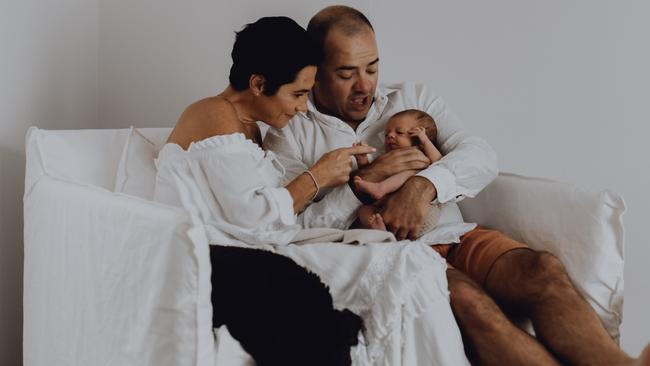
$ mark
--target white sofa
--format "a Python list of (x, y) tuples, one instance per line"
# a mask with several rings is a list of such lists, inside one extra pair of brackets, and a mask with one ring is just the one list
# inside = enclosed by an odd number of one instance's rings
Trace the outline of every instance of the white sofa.
[[(154, 158), (170, 129), (141, 129), (50, 131), (33, 128), (27, 133), (24, 209), (24, 366), (65, 365), (173, 366), (245, 365), (253, 363), (223, 328), (215, 338), (211, 328), (210, 267), (207, 241), (201, 224), (180, 209), (150, 201), (155, 171)], [(622, 313), (623, 285), (623, 199), (611, 191), (591, 192), (572, 185), (501, 173), (478, 197), (461, 201), (461, 209), (466, 220), (499, 229), (535, 248), (552, 252), (563, 261), (576, 285), (594, 308), (612, 336), (618, 340)]]

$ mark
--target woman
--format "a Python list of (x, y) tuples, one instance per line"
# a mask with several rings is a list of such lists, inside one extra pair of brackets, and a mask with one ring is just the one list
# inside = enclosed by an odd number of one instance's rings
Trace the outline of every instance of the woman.
[[(357, 246), (326, 242), (301, 245), (287, 245), (305, 234), (296, 223), (296, 215), (315, 197), (320, 189), (348, 183), (353, 155), (373, 152), (371, 147), (359, 146), (335, 150), (325, 155), (313, 166), (290, 182), (284, 182), (284, 170), (271, 153), (261, 149), (261, 138), (256, 120), (281, 129), (295, 113), (305, 112), (308, 93), (313, 85), (320, 54), (303, 29), (288, 17), (261, 18), (239, 32), (232, 52), (233, 64), (230, 74), (230, 85), (219, 95), (196, 102), (183, 113), (159, 156), (155, 199), (165, 203), (181, 205), (203, 221), (210, 242), (213, 271), (213, 299), (215, 326), (226, 324), (231, 333), (259, 364), (336, 365), (353, 363), (358, 365), (439, 364), (466, 364), (459, 332), (436, 333), (434, 321), (441, 313), (447, 321), (454, 321), (447, 302), (445, 263), (426, 246), (410, 243), (373, 243)], [(363, 318), (364, 331), (359, 333), (360, 321), (353, 313), (333, 310), (332, 305), (339, 309), (348, 307)], [(329, 286), (329, 293), (320, 283), (321, 279)], [(357, 339), (363, 341), (351, 350)]]

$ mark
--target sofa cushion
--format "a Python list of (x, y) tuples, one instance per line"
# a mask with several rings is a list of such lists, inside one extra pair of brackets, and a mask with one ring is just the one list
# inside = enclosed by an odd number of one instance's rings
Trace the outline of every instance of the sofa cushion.
[(506, 173), (502, 173), (474, 199), (466, 199), (459, 204), (466, 222), (474, 222), (499, 230), (537, 250), (549, 251), (562, 261), (575, 285), (593, 307), (612, 337), (618, 340), (623, 308), (623, 288), (624, 260), (623, 256), (624, 234), (622, 219), (625, 208), (624, 200), (617, 194), (609, 190), (599, 191), (586, 190), (574, 185), (560, 183), (545, 179), (531, 178)]

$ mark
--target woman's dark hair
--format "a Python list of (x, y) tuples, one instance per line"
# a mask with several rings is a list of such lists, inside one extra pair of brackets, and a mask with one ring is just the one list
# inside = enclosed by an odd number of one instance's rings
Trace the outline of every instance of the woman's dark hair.
[(231, 55), (233, 62), (228, 80), (234, 89), (239, 91), (248, 89), (250, 76), (256, 74), (264, 76), (265, 80), (263, 93), (268, 96), (274, 95), (280, 86), (294, 81), (298, 72), (308, 65), (317, 66), (322, 60), (322, 52), (310, 38), (307, 32), (293, 20), (287, 17), (264, 17), (253, 23), (247, 24), (241, 32), (236, 32), (236, 38)]

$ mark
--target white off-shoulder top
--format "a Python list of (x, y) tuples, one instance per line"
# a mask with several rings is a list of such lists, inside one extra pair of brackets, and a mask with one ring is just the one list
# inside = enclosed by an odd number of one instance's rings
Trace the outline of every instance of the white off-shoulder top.
[(191, 144), (187, 150), (183, 150), (178, 144), (167, 143), (160, 152), (157, 161), (157, 171), (154, 200), (159, 202), (182, 207), (199, 217), (205, 225), (209, 241), (214, 244), (228, 244), (229, 238), (252, 245), (268, 244), (279, 245), (287, 245), (300, 229), (293, 210), (293, 199), (284, 187), (284, 169), (272, 152), (264, 150), (240, 133), (213, 136)]

